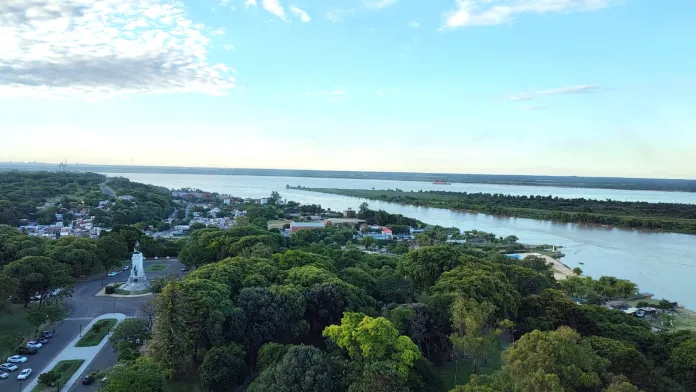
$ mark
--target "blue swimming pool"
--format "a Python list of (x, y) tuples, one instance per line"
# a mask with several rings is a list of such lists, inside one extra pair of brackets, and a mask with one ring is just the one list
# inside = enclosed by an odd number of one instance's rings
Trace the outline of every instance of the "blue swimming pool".
[(516, 259), (522, 259), (521, 255), (519, 254), (509, 254), (507, 255), (509, 258)]

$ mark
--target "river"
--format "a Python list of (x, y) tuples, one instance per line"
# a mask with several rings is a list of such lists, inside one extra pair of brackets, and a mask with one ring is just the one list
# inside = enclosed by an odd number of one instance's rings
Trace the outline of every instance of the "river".
[[(566, 256), (561, 260), (571, 268), (580, 267), (586, 275), (596, 278), (607, 275), (628, 279), (637, 283), (642, 291), (653, 292), (658, 299), (663, 297), (675, 301), (691, 309), (696, 309), (696, 236), (671, 233), (660, 233), (567, 223), (557, 223), (532, 219), (497, 217), (483, 214), (456, 212), (444, 209), (417, 207), (367, 200), (371, 209), (379, 209), (415, 218), (427, 223), (467, 230), (475, 229), (494, 233), (500, 236), (515, 235), (524, 243), (561, 245)], [(174, 189), (190, 187), (242, 197), (258, 198), (267, 196), (275, 189), (283, 198), (305, 204), (318, 204), (334, 210), (356, 209), (364, 199), (286, 189), (286, 185), (327, 188), (427, 190), (444, 189), (455, 191), (498, 193), (517, 195), (550, 195), (567, 198), (585, 198), (696, 204), (696, 193), (523, 186), (508, 185), (468, 184), (436, 185), (428, 183), (404, 181), (245, 176), (132, 173), (103, 173), (110, 176), (122, 176), (137, 182), (152, 184)]]

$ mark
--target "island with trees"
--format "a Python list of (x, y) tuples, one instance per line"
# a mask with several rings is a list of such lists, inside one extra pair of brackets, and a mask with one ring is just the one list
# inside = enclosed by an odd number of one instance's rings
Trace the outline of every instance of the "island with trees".
[(541, 195), (519, 196), (499, 194), (435, 191), (408, 192), (400, 190), (375, 190), (289, 187), (294, 189), (347, 196), (409, 205), (485, 213), (485, 214), (575, 223), (606, 225), (619, 227), (652, 230), (690, 234), (696, 234), (696, 205), (690, 204), (636, 202), (617, 201), (615, 200), (569, 199)]

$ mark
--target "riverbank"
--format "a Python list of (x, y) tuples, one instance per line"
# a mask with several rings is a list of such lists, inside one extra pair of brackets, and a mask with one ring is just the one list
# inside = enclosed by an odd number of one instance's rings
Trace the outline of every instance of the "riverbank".
[(528, 256), (535, 256), (546, 260), (547, 264), (551, 264), (554, 272), (554, 276), (556, 280), (564, 280), (572, 276), (576, 276), (572, 269), (564, 264), (558, 260), (549, 256), (543, 255), (539, 253), (519, 253), (520, 257), (524, 258)]
[(406, 192), (398, 189), (393, 190), (287, 187), (290, 189), (354, 197), (420, 207), (440, 208), (458, 211), (474, 212), (497, 216), (534, 219), (558, 222), (602, 225), (602, 226), (696, 235), (696, 205), (688, 204), (632, 202), (609, 200), (597, 200), (582, 198), (567, 199), (548, 196), (518, 196), (499, 194), (438, 191)]

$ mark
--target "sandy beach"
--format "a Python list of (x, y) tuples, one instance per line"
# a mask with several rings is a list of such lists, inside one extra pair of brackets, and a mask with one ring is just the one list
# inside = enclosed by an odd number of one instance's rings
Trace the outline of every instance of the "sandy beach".
[(566, 279), (571, 276), (575, 276), (571, 268), (567, 267), (558, 260), (548, 256), (537, 253), (520, 253), (519, 255), (523, 258), (527, 256), (534, 256), (539, 257), (545, 259), (548, 263), (552, 265), (554, 272), (554, 276), (556, 280), (562, 280)]

